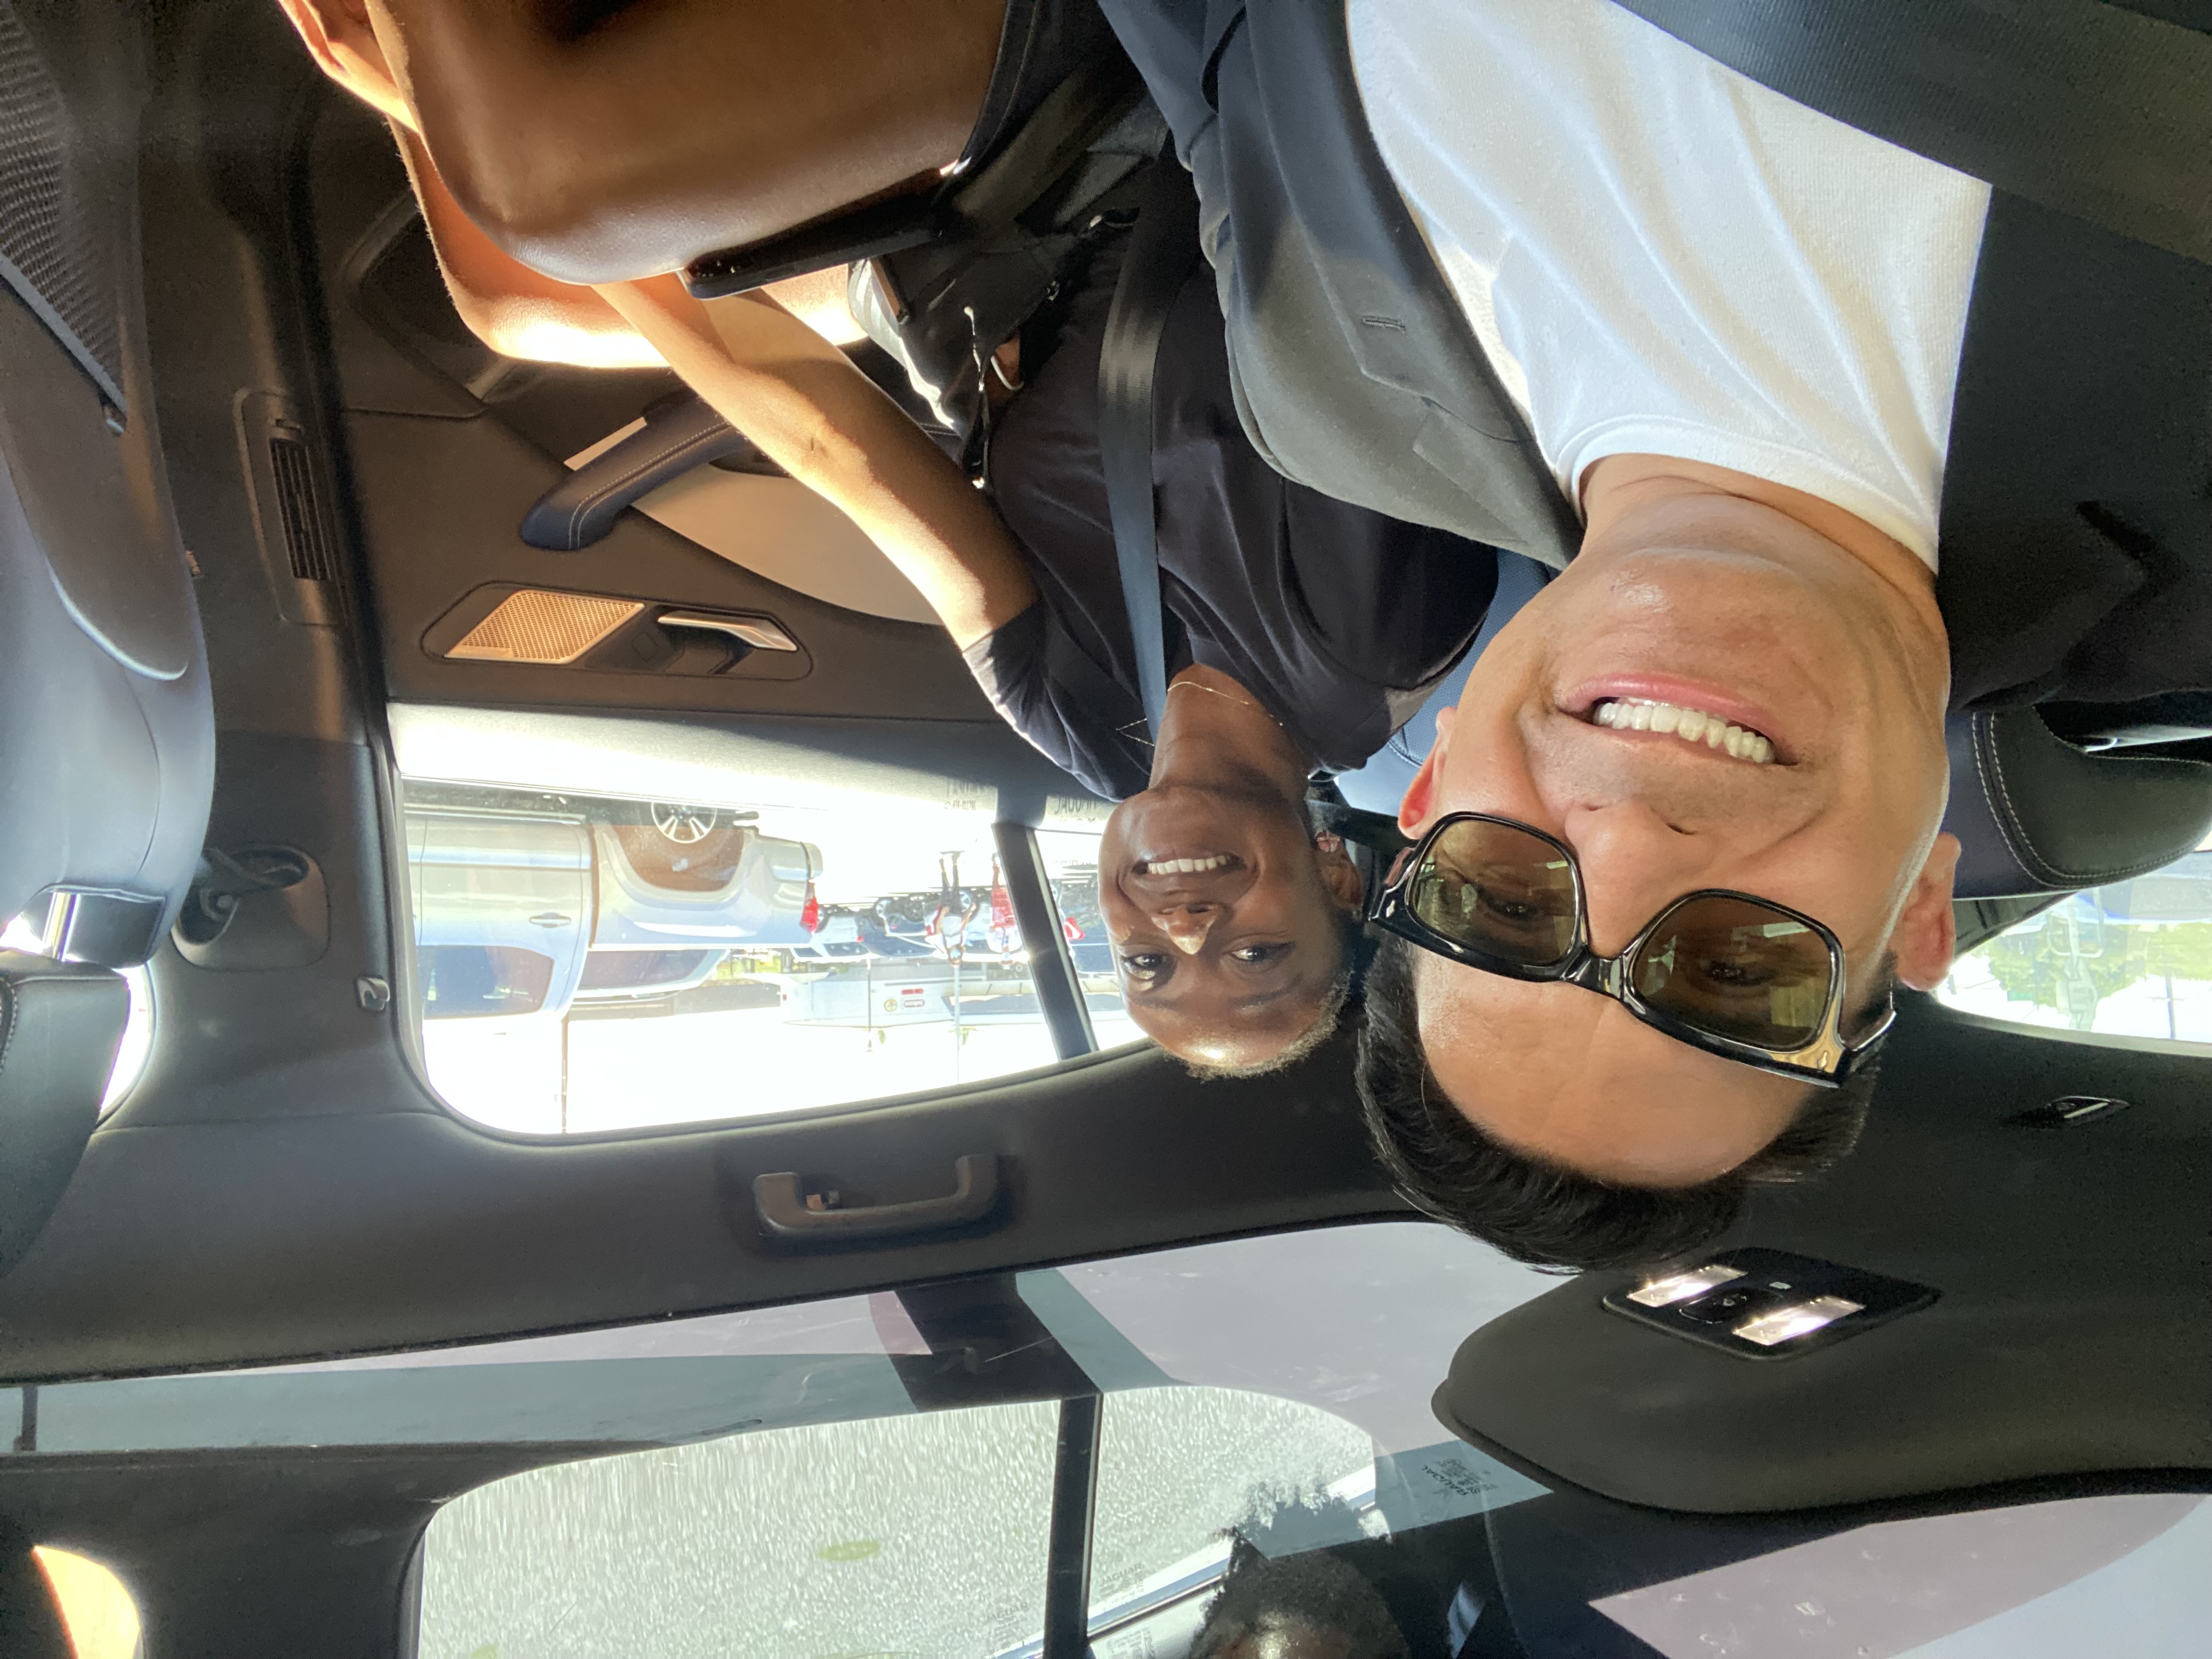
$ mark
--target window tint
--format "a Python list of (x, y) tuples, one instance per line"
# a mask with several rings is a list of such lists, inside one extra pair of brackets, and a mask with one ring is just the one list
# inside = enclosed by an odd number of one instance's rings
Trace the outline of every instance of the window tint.
[[(1055, 1062), (994, 841), (995, 793), (920, 769), (847, 761), (784, 744), (649, 722), (395, 708), (412, 921), (415, 1004), (429, 1080), (455, 1109), (494, 1127), (526, 1133), (584, 1133), (786, 1112), (952, 1086)], [(1049, 837), (1074, 866), (1096, 866), (1094, 814), (1074, 801), (1053, 805), (1078, 830)], [(1105, 1043), (1126, 1040), (1109, 962), (1088, 975)], [(1091, 905), (1063, 927), (1098, 952), (1094, 878)]]
[(2212, 841), (2154, 874), (2075, 894), (1960, 958), (1940, 990), (1941, 1000), (1953, 1006), (2014, 1023), (2053, 1029), (2174, 1040), (2212, 1048)]

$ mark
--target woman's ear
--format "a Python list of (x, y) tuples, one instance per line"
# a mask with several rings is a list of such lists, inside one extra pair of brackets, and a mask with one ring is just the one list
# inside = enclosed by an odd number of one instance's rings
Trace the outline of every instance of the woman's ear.
[(277, 0), (319, 69), (333, 82), (389, 118), (413, 129), (416, 119), (399, 87), (371, 21), (367, 0)]
[(1364, 902), (1365, 885), (1358, 868), (1344, 848), (1342, 838), (1334, 833), (1323, 832), (1314, 836), (1317, 866), (1323, 886), (1340, 909), (1356, 913)]

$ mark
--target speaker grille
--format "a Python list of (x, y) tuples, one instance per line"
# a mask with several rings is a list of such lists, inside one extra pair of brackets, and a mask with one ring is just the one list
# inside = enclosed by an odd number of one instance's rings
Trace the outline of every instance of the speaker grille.
[(116, 252), (89, 170), (93, 160), (59, 91), (9, 0), (0, 0), (0, 278), (26, 303), (119, 412), (124, 407)]
[(446, 653), (452, 659), (557, 665), (574, 662), (646, 607), (640, 602), (538, 590), (522, 590), (511, 594)]

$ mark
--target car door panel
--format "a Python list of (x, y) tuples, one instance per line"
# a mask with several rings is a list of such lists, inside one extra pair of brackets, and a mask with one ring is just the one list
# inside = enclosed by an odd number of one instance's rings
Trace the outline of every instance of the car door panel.
[[(524, 545), (515, 532), (526, 510), (564, 474), (563, 461), (623, 426), (672, 383), (665, 372), (588, 370), (510, 362), (473, 341), (444, 299), (414, 221), (403, 174), (383, 124), (333, 95), (322, 111), (309, 161), (327, 322), (362, 545), (374, 592), (386, 685), (395, 698), (461, 702), (816, 714), (983, 721), (995, 719), (942, 629), (831, 605), (758, 575), (633, 512), (601, 542), (574, 554), (549, 554)], [(804, 648), (806, 672), (793, 676), (789, 660), (749, 664), (713, 675), (455, 661), (426, 650), (424, 641), (471, 593), (493, 583), (645, 600), (655, 605), (770, 617)], [(744, 480), (770, 484), (762, 533), (780, 542), (813, 533), (840, 543), (851, 533), (842, 520), (792, 511), (781, 481)]]

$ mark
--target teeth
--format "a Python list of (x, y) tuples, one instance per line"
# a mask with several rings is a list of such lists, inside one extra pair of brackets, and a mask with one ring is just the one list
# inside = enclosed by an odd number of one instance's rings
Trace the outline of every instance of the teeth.
[(1181, 875), (1205, 873), (1224, 867), (1231, 861), (1228, 854), (1215, 854), (1203, 858), (1151, 860), (1145, 866), (1144, 873), (1154, 875)]
[(1703, 743), (1709, 748), (1724, 750), (1730, 757), (1759, 764), (1772, 763), (1776, 754), (1771, 742), (1758, 732), (1730, 724), (1717, 715), (1659, 702), (1618, 699), (1601, 702), (1591, 714), (1592, 721), (1604, 728), (1671, 733), (1685, 742)]

